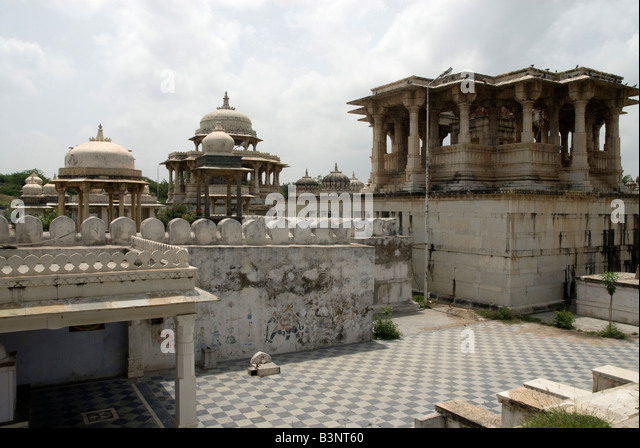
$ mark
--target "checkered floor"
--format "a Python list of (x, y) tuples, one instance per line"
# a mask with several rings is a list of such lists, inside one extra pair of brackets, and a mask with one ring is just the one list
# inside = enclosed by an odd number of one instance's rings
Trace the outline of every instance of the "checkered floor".
[[(247, 374), (248, 360), (219, 363), (215, 370), (196, 371), (199, 427), (344, 428), (413, 427), (414, 418), (433, 412), (435, 402), (462, 399), (500, 413), (496, 393), (520, 386), (525, 382), (540, 377), (589, 390), (592, 385), (591, 368), (608, 364), (638, 371), (638, 340), (624, 341), (589, 337), (573, 332), (558, 332), (558, 337), (541, 334), (539, 324), (530, 323), (509, 325), (494, 320), (469, 325), (409, 335), (394, 341), (376, 341), (304, 352), (273, 356), (273, 361), (281, 367), (281, 374), (261, 378)], [(116, 379), (63, 387), (31, 390), (31, 427), (171, 427), (174, 413), (174, 371), (170, 370), (136, 380)], [(118, 418), (105, 411), (106, 421), (100, 421), (100, 414), (95, 414), (88, 424), (83, 412), (113, 409)], [(472, 334), (462, 334), (462, 330), (472, 330)]]

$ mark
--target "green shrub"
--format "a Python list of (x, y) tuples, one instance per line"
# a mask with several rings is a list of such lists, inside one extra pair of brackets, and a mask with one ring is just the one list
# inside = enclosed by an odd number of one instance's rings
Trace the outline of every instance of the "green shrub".
[(501, 307), (497, 312), (497, 316), (495, 317), (499, 320), (510, 320), (514, 318), (510, 308), (506, 307)]
[(413, 301), (414, 301), (420, 305), (420, 308), (425, 308), (425, 303), (424, 296), (422, 295), (415, 295), (412, 297)]
[(594, 415), (579, 413), (575, 411), (568, 411), (565, 409), (555, 409), (551, 411), (537, 413), (525, 421), (522, 426), (524, 428), (611, 428), (608, 422)]
[(388, 306), (383, 308), (382, 312), (383, 316), (375, 316), (373, 323), (373, 339), (388, 340), (398, 339), (403, 335), (399, 329), (397, 324), (391, 320), (391, 307)]
[(195, 209), (185, 204), (176, 203), (162, 209), (158, 212), (157, 217), (166, 227), (171, 220), (175, 218), (180, 218), (184, 219), (191, 224), (195, 221), (196, 215)]
[(556, 327), (564, 329), (573, 329), (574, 325), (575, 319), (571, 313), (571, 312), (565, 309), (566, 310), (560, 310), (556, 311), (556, 315), (552, 323)]
[(625, 339), (626, 335), (621, 331), (617, 327), (615, 323), (612, 323), (607, 325), (604, 329), (595, 334), (601, 337), (619, 339)]

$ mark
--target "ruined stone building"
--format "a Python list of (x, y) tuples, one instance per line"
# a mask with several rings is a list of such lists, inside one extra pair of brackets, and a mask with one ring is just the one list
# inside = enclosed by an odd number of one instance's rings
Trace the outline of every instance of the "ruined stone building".
[[(622, 77), (583, 67), (556, 73), (531, 67), (495, 76), (473, 73), (446, 73), (434, 79), (413, 76), (371, 89), (370, 95), (347, 103), (357, 107), (350, 112), (372, 127), (371, 174), (363, 190), (373, 193), (375, 215), (397, 217), (402, 233), (413, 235), (414, 288), (423, 290), (426, 278), (428, 292), (444, 299), (509, 307), (525, 310), (561, 302), (570, 293), (573, 276), (612, 270), (634, 271), (638, 263), (638, 195), (621, 184), (619, 121), (625, 107), (637, 105), (638, 89), (623, 84)], [(424, 195), (428, 162), (429, 194)], [(425, 224), (425, 212), (428, 208), (428, 228)]]
[[(280, 182), (279, 177), (282, 170), (288, 166), (275, 155), (257, 151), (257, 144), (262, 141), (257, 135), (248, 116), (237, 111), (230, 104), (226, 91), (222, 105), (212, 112), (205, 114), (201, 119), (199, 127), (189, 139), (194, 143), (195, 149), (191, 151), (171, 152), (163, 163), (169, 172), (169, 188), (167, 204), (181, 203), (196, 205), (198, 195), (204, 200), (204, 186), (198, 188), (200, 184), (196, 176), (196, 160), (203, 154), (202, 143), (206, 136), (212, 132), (218, 122), (224, 131), (232, 137), (235, 143), (233, 154), (243, 157), (240, 164), (246, 171), (241, 180), (241, 194), (244, 214), (264, 214), (268, 208), (263, 205), (267, 194), (279, 191)], [(208, 193), (211, 213), (224, 215), (229, 208), (237, 209), (235, 196), (228, 199), (226, 181), (220, 177), (212, 176), (208, 182)], [(198, 215), (203, 216), (204, 210), (199, 210)]]

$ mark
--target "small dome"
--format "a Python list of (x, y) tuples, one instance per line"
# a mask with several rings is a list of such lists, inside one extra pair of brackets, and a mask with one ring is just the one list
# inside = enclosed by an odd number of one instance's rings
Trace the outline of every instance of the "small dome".
[(350, 185), (352, 190), (357, 191), (362, 190), (360, 189), (364, 188), (364, 183), (355, 177), (355, 172), (353, 172), (351, 177), (350, 180)]
[(203, 153), (206, 155), (230, 155), (233, 153), (233, 149), (235, 145), (234, 139), (230, 135), (226, 133), (219, 122), (218, 122), (212, 132), (203, 139), (202, 143)]
[(350, 180), (348, 176), (339, 171), (336, 162), (335, 168), (329, 175), (325, 176), (322, 180), (322, 189), (327, 190), (349, 190), (350, 186)]
[(305, 170), (305, 176), (304, 176), (295, 182), (296, 188), (301, 189), (311, 190), (312, 189), (317, 189), (319, 185), (317, 181), (308, 175), (308, 170)]
[(25, 179), (25, 184), (22, 188), (22, 196), (42, 196), (43, 193), (42, 180), (34, 171), (30, 176)]
[(114, 143), (108, 138), (104, 138), (101, 124), (100, 124), (96, 138), (90, 138), (89, 142), (78, 145), (69, 150), (65, 156), (65, 168), (84, 168), (114, 170), (135, 170), (134, 158), (131, 152), (123, 147)]
[(256, 133), (252, 128), (252, 123), (249, 117), (236, 111), (235, 108), (229, 105), (229, 98), (226, 91), (223, 100), (223, 106), (217, 108), (217, 110), (204, 115), (200, 122), (200, 128), (196, 130), (196, 134), (210, 134), (214, 129), (218, 122), (219, 122), (226, 133), (233, 135), (256, 137)]
[[(46, 196), (57, 196), (57, 191), (55, 186), (53, 183), (49, 182), (43, 186), (43, 194)], [(56, 177), (54, 173), (54, 181)]]

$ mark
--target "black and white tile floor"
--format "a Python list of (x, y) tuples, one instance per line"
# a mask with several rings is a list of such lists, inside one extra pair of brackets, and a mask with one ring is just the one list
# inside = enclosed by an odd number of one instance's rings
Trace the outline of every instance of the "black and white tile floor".
[[(623, 341), (582, 336), (573, 332), (559, 331), (550, 336), (539, 331), (539, 324), (529, 323), (510, 325), (492, 320), (468, 325), (412, 334), (395, 341), (379, 341), (273, 356), (273, 361), (281, 367), (281, 374), (261, 378), (247, 374), (248, 361), (219, 362), (217, 368), (209, 371), (196, 370), (199, 427), (284, 428), (359, 428), (374, 427), (412, 428), (415, 418), (433, 412), (436, 403), (453, 399), (463, 399), (500, 413), (496, 393), (520, 386), (525, 382), (540, 377), (590, 390), (592, 385), (591, 368), (608, 364), (638, 371), (639, 339)], [(171, 427), (174, 413), (174, 370), (150, 375), (137, 380), (115, 379), (62, 387), (31, 390), (31, 427)], [(82, 413), (112, 409), (116, 416), (102, 422)]]

